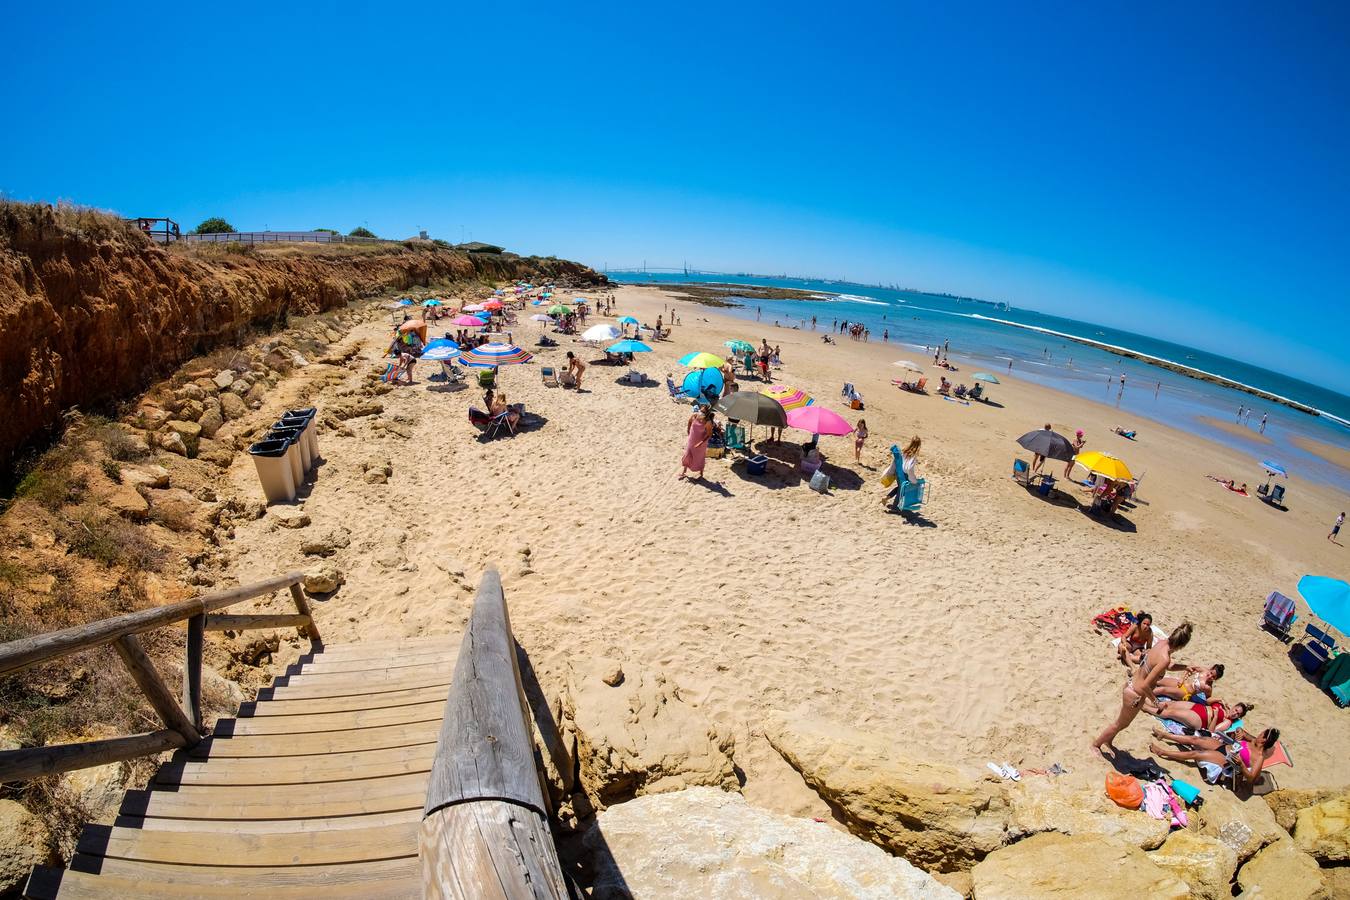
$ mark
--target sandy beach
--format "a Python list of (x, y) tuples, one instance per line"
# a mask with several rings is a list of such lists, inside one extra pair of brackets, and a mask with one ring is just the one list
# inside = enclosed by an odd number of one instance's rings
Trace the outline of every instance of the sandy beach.
[[(772, 710), (792, 711), (878, 733), (910, 752), (982, 768), (986, 760), (1105, 773), (1087, 743), (1116, 713), (1125, 672), (1090, 619), (1111, 606), (1146, 609), (1164, 629), (1189, 620), (1197, 631), (1184, 660), (1227, 665), (1217, 696), (1257, 704), (1248, 726), (1278, 726), (1296, 766), (1277, 770), (1281, 787), (1343, 784), (1350, 719), (1295, 668), (1284, 645), (1259, 627), (1263, 599), (1274, 588), (1291, 595), (1304, 573), (1346, 576), (1350, 551), (1323, 539), (1345, 498), (1291, 476), (1287, 512), (1230, 492), (1204, 476), (1213, 473), (1255, 484), (1258, 473), (1246, 456), (1182, 432), (1004, 375), (985, 406), (899, 392), (889, 381), (905, 373), (891, 363), (915, 353), (877, 342), (824, 345), (817, 333), (752, 324), (644, 287), (619, 287), (617, 310), (651, 324), (674, 303), (681, 324), (636, 364), (651, 377), (643, 388), (617, 382), (627, 369), (590, 364), (582, 393), (542, 385), (540, 365), (557, 365), (569, 348), (591, 361), (603, 355), (567, 338), (541, 352), (527, 311), (514, 329), (517, 342), (537, 352), (534, 364), (502, 368), (498, 384), (541, 420), (513, 438), (483, 442), (467, 420), (466, 407), (483, 405), (480, 389), (451, 392), (425, 380), (434, 367), (419, 364), (416, 384), (379, 395), (380, 415), (348, 420), (351, 435), (324, 435), (324, 463), (304, 508), (313, 525), (301, 531), (278, 529), (273, 516), (237, 526), (228, 574), (243, 582), (314, 564), (299, 545), (334, 529), (347, 539), (328, 560), (346, 576), (342, 588), (316, 606), (328, 641), (460, 631), (483, 567), (501, 568), (517, 636), (545, 687), (560, 685), (570, 660), (601, 655), (634, 660), (663, 671), (734, 740), (750, 801), (784, 812), (819, 811), (824, 805), (764, 740), (761, 723)], [(670, 400), (663, 379), (691, 349), (718, 352), (730, 337), (781, 345), (784, 366), (774, 380), (803, 389), (838, 412), (841, 384), (852, 381), (865, 398), (870, 436), (860, 466), (853, 462), (852, 437), (820, 439), (835, 487), (821, 496), (778, 464), (767, 479), (750, 477), (730, 458), (709, 461), (705, 483), (677, 481), (689, 407)], [(1087, 447), (1118, 455), (1142, 478), (1138, 504), (1112, 525), (1024, 490), (1009, 478), (1018, 436), (1049, 421), (1060, 432), (1086, 431)], [(331, 406), (366, 392), (389, 337), (387, 316), (356, 328), (360, 363), (321, 384), (281, 391), (268, 403)], [(923, 521), (915, 525), (882, 511), (880, 477), (891, 443), (923, 437), (920, 472), (931, 484)], [(233, 493), (252, 498), (258, 491), (252, 463), (242, 455), (226, 475)], [(1152, 720), (1141, 716), (1117, 741), (1123, 749), (1146, 756)], [(374, 460), (393, 469), (386, 483), (367, 483), (363, 468)], [(970, 369), (953, 346), (954, 382), (969, 381)], [(1139, 430), (1135, 442), (1111, 433), (1116, 425)]]

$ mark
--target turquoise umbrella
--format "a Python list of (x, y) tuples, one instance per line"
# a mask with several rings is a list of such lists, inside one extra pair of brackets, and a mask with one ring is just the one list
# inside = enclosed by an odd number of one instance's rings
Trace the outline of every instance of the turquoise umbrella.
[(1350, 585), (1344, 581), (1321, 576), (1308, 575), (1301, 578), (1298, 584), (1298, 590), (1314, 614), (1343, 634), (1350, 634)]
[(619, 318), (618, 321), (625, 324), (639, 324), (639, 320), (632, 316), (626, 315)]
[(650, 352), (653, 348), (640, 341), (630, 339), (628, 340), (622, 340), (606, 348), (606, 352), (613, 353), (625, 353)]
[(683, 380), (681, 388), (683, 393), (687, 396), (696, 398), (698, 402), (712, 403), (720, 398), (724, 384), (721, 372), (716, 368), (694, 369), (687, 374)]
[(988, 373), (980, 372), (976, 372), (972, 377), (974, 381), (981, 382), (985, 382), (997, 384), (1001, 383), (996, 376)]

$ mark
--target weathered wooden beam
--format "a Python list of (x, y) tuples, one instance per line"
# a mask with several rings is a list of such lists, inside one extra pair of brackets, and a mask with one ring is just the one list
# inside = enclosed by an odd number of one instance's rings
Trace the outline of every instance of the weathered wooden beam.
[(568, 896), (550, 831), (546, 803), (537, 769), (509, 616), (498, 572), (490, 567), (483, 575), (457, 660), (429, 783), (419, 840), (425, 898), (564, 898)]
[(289, 589), (298, 612), (304, 615), (309, 619), (307, 628), (309, 636), (312, 642), (321, 643), (321, 637), (316, 623), (313, 618), (312, 610), (299, 584), (292, 584)]
[(123, 635), (115, 640), (113, 644), (129, 673), (136, 682), (165, 725), (180, 734), (188, 747), (194, 746), (202, 740), (202, 735), (185, 714), (165, 684), (135, 635)]
[(0, 782), (18, 781), (126, 760), (183, 747), (186, 739), (177, 731), (167, 729), (149, 733), (80, 743), (0, 751)]
[(183, 676), (183, 707), (189, 719), (197, 730), (201, 730), (203, 723), (201, 692), (202, 669), (204, 638), (206, 616), (202, 613), (187, 619), (187, 627)]
[(206, 613), (298, 583), (303, 577), (303, 573), (291, 573), (286, 575), (173, 604), (139, 611), (70, 628), (9, 642), (0, 646), (0, 675), (9, 674), (57, 657), (113, 642), (122, 637), (181, 621), (196, 615)]
[(209, 631), (242, 630), (270, 628), (298, 627), (309, 624), (310, 619), (309, 615), (293, 614), (259, 614), (231, 615), (209, 615), (205, 619), (205, 629)]
[(453, 898), (459, 900), (566, 900), (569, 896), (549, 826), (544, 817), (532, 810), (505, 801), (486, 800), (446, 806), (424, 819), (419, 832), (419, 854), (423, 866), (423, 898)]

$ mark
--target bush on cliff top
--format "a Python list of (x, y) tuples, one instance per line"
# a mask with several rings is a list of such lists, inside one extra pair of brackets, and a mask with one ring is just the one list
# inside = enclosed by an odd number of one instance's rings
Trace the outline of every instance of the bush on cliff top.
[(196, 227), (192, 233), (197, 234), (224, 233), (235, 233), (235, 228), (222, 217), (212, 217), (203, 221)]
[(375, 238), (378, 236), (368, 229), (363, 227), (358, 226), (350, 231), (348, 235), (352, 237), (371, 238)]

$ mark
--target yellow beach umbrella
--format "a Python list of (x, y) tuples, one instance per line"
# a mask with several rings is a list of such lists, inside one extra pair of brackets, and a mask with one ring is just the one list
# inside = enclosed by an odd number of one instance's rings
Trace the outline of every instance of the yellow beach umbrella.
[(1097, 451), (1090, 451), (1078, 454), (1075, 458), (1075, 462), (1092, 472), (1112, 480), (1129, 480), (1133, 478), (1132, 474), (1124, 462), (1113, 456)]
[(713, 354), (705, 352), (690, 353), (680, 359), (679, 363), (684, 366), (692, 368), (720, 368), (726, 364), (724, 359)]

